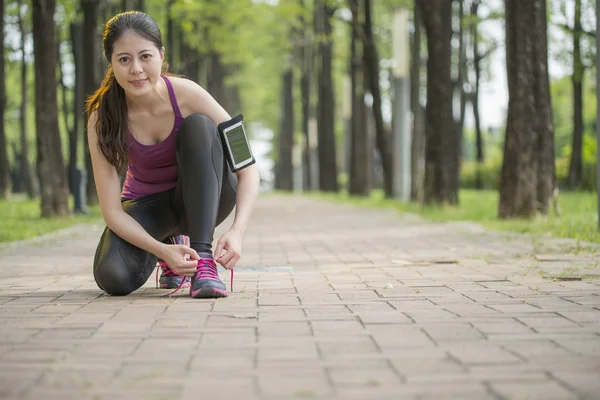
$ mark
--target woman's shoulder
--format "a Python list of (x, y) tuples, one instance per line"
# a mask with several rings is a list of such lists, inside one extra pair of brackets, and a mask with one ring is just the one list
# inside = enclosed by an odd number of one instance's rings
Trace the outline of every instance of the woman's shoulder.
[(198, 83), (184, 77), (172, 76), (167, 76), (172, 85), (179, 107), (184, 116), (198, 111), (194, 109), (194, 106), (198, 104), (198, 100), (204, 95), (205, 91)]

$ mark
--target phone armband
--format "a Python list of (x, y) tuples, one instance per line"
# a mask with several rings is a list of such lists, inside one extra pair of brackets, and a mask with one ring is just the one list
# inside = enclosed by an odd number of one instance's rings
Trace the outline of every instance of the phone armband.
[(250, 145), (243, 123), (243, 115), (239, 114), (230, 120), (220, 123), (217, 127), (223, 146), (223, 150), (231, 171), (236, 172), (245, 168), (255, 163), (256, 161), (251, 149)]

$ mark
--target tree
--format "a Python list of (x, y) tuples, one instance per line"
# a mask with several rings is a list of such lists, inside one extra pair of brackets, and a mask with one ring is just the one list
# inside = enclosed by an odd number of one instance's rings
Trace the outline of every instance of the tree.
[(416, 3), (420, 8), (427, 36), (428, 53), (427, 68), (426, 142), (425, 159), (425, 176), (424, 203), (453, 203), (456, 199), (451, 196), (449, 171), (451, 153), (447, 150), (452, 148), (450, 141), (454, 138), (454, 123), (452, 113), (451, 47), (451, 1), (440, 1), (420, 0)]
[(58, 106), (57, 102), (56, 77), (57, 58), (54, 17), (56, 4), (55, 0), (33, 1), (33, 36), (35, 60), (35, 81), (36, 93), (35, 97), (36, 113), (37, 161), (37, 170), (41, 187), (41, 217), (64, 216), (69, 214), (68, 199), (68, 188), (65, 168), (63, 160), (58, 120)]
[(319, 184), (321, 190), (327, 192), (337, 192), (339, 188), (337, 178), (337, 164), (335, 140), (335, 107), (332, 68), (333, 45), (331, 20), (335, 10), (324, 0), (317, 0), (315, 21), (318, 28), (317, 37), (322, 36), (318, 46), (318, 73), (317, 77), (318, 87), (317, 121), (318, 133)]
[(364, 20), (363, 24), (364, 28), (364, 48), (363, 55), (366, 72), (369, 78), (368, 85), (369, 91), (373, 98), (373, 111), (375, 122), (376, 141), (382, 161), (384, 186), (384, 190), (386, 197), (392, 197), (393, 168), (392, 167), (392, 155), (391, 134), (384, 125), (382, 110), (382, 99), (379, 81), (379, 56), (377, 50), (373, 33), (371, 13), (371, 0), (364, 0)]
[[(83, 12), (83, 44), (85, 51), (83, 54), (83, 85), (86, 98), (93, 94), (99, 85), (99, 74), (98, 70), (99, 62), (99, 37), (97, 33), (99, 9), (99, 0), (81, 0), (81, 8)], [(87, 204), (92, 205), (99, 203), (95, 185), (90, 153), (88, 143), (88, 135), (84, 133), (84, 148), (87, 183), (86, 190)], [(87, 128), (87, 114), (83, 125)]]
[(573, 125), (572, 148), (570, 163), (569, 167), (568, 184), (571, 188), (576, 188), (581, 186), (583, 178), (583, 163), (582, 156), (583, 134), (583, 82), (585, 66), (582, 60), (581, 47), (582, 28), (581, 19), (581, 0), (575, 0), (574, 9), (574, 24), (572, 32), (573, 38), (573, 71), (572, 75), (573, 95)]
[[(598, 227), (600, 230), (600, 146), (597, 146), (596, 163), (596, 191), (597, 199), (598, 221)], [(596, 0), (596, 55), (595, 59), (597, 67), (600, 64), (600, 0)], [(600, 115), (600, 91), (597, 87), (596, 92), (596, 115)], [(600, 143), (600, 124), (596, 123), (596, 135), (597, 143)], [(600, 82), (600, 68), (596, 68), (596, 82)]]
[(554, 133), (551, 111), (548, 68), (547, 45), (546, 0), (533, 0), (526, 2), (519, 0), (506, 0), (507, 67), (509, 101), (505, 145), (500, 185), (499, 218), (530, 217), (538, 212), (547, 213), (555, 184), (554, 161)]
[(484, 56), (479, 53), (478, 13), (479, 0), (473, 0), (471, 7), (471, 23), (470, 27), (472, 40), (473, 63), (475, 74), (475, 81), (471, 95), (471, 104), (475, 123), (476, 137), (476, 158), (477, 164), (476, 181), (475, 185), (477, 189), (482, 189), (483, 185), (480, 168), (482, 167), (484, 159), (483, 141), (481, 128), (479, 106), (479, 95), (481, 75), (481, 62)]
[(458, 197), (460, 182), (460, 173), (461, 161), (463, 153), (462, 145), (467, 95), (465, 88), (467, 81), (467, 54), (465, 40), (465, 17), (464, 6), (465, 0), (458, 0), (458, 45), (458, 65), (457, 78), (454, 82), (454, 90), (458, 93), (459, 101), (458, 119), (455, 123), (454, 139), (450, 141), (451, 146), (449, 163), (450, 167), (449, 182), (449, 193), (452, 203), (458, 203)]
[(307, 9), (304, 0), (299, 0), (299, 4), (300, 10), (299, 14), (300, 36), (301, 40), (299, 52), (301, 76), (300, 77), (300, 83), (302, 116), (303, 148), (302, 160), (303, 166), (303, 186), (305, 190), (311, 190), (313, 186), (311, 179), (313, 175), (311, 159), (313, 158), (311, 153), (309, 129), (311, 116), (311, 103), (310, 99), (311, 93), (311, 81), (312, 59), (313, 52), (311, 42), (309, 39), (310, 31), (309, 25), (306, 23)]
[[(10, 169), (8, 161), (7, 142), (5, 135), (5, 127), (4, 120), (6, 104), (6, 93), (5, 82), (6, 78), (4, 50), (0, 56), (0, 199), (4, 199), (10, 197)], [(4, 16), (5, 6), (3, 0), (0, 9), (0, 41), (4, 44)]]
[(364, 99), (366, 89), (368, 85), (364, 62), (363, 52), (365, 51), (365, 42), (361, 39), (362, 25), (360, 21), (360, 0), (349, 0), (349, 6), (352, 13), (349, 70), (351, 85), (351, 112), (350, 135), (351, 141), (350, 148), (349, 193), (353, 195), (368, 196), (372, 187), (371, 183), (373, 166), (372, 159), (372, 147), (366, 123), (367, 111)]
[(291, 63), (284, 71), (282, 75), (282, 100), (281, 127), (278, 138), (279, 146), (279, 154), (277, 176), (278, 189), (293, 191), (293, 168), (292, 159), (294, 136), (294, 120), (293, 75), (293, 71)]
[(27, 78), (28, 67), (26, 57), (26, 47), (27, 28), (22, 8), (22, 1), (20, 0), (18, 4), (17, 18), (18, 22), (21, 39), (21, 102), (19, 117), (21, 150), (19, 160), (20, 181), (24, 186), (29, 198), (34, 198), (36, 194), (35, 191), (34, 178), (28, 157), (29, 153), (29, 142), (27, 136), (27, 116), (29, 100)]
[(424, 117), (425, 111), (420, 101), (421, 83), (421, 43), (422, 19), (420, 15), (420, 7), (415, 6), (413, 12), (413, 22), (414, 28), (411, 40), (411, 69), (410, 73), (411, 85), (410, 93), (411, 99), (411, 109), (413, 116), (412, 136), (411, 145), (411, 201), (419, 201), (423, 199), (423, 170), (425, 146), (425, 122)]

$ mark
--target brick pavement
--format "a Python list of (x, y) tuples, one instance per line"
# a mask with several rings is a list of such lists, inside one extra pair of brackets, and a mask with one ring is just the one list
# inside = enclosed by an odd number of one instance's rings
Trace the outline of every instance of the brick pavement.
[(600, 288), (598, 284), (600, 252), (569, 240), (532, 239), (522, 236), (488, 232), (471, 223), (432, 224), (387, 210), (371, 210), (288, 196), (265, 196), (260, 199), (247, 234), (233, 292), (227, 300), (195, 300), (182, 293), (162, 299), (152, 277), (142, 289), (127, 297), (105, 297), (94, 283), (90, 264), (102, 226), (81, 226), (33, 240), (0, 247), (0, 399), (196, 399), (206, 395), (237, 399), (337, 398), (350, 399), (600, 399)]

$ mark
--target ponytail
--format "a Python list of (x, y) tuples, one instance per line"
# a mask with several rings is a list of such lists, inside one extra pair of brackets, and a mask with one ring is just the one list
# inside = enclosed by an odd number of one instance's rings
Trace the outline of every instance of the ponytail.
[(98, 139), (98, 146), (101, 153), (104, 157), (117, 171), (120, 174), (124, 169), (127, 164), (128, 132), (128, 112), (125, 94), (123, 89), (117, 82), (111, 65), (109, 66), (105, 77), (99, 89), (92, 95), (88, 99), (86, 103), (86, 111), (89, 117), (96, 110), (97, 116), (95, 127)]

